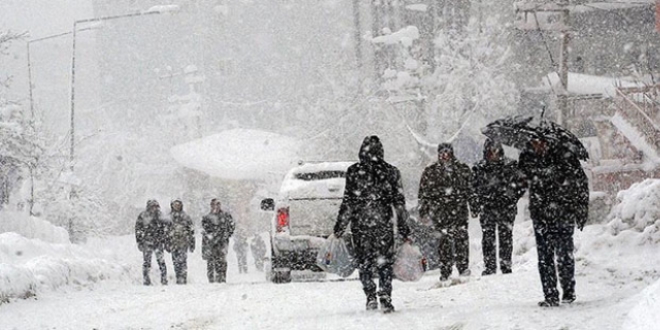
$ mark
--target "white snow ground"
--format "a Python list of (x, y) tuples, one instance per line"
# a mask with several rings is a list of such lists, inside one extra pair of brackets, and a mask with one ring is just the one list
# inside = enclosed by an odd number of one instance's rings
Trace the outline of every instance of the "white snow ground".
[[(412, 283), (394, 282), (394, 303), (398, 312), (388, 315), (363, 311), (365, 301), (359, 281), (299, 282), (281, 285), (266, 282), (262, 273), (256, 272), (250, 258), (249, 274), (237, 274), (236, 259), (232, 250), (229, 256), (229, 284), (207, 284), (205, 277), (205, 266), (199, 254), (199, 247), (189, 259), (190, 284), (146, 287), (140, 285), (140, 256), (130, 236), (94, 240), (79, 248), (84, 251), (73, 253), (81, 257), (85, 254), (125, 267), (130, 276), (101, 281), (89, 281), (82, 284), (73, 282), (54, 289), (47, 287), (37, 288), (37, 296), (27, 299), (11, 299), (10, 303), (0, 305), (0, 329), (445, 329), (660, 329), (658, 309), (660, 305), (660, 223), (658, 217), (660, 187), (659, 180), (648, 180), (617, 196), (623, 203), (611, 213), (610, 224), (589, 226), (575, 235), (577, 268), (576, 272), (578, 300), (573, 304), (551, 309), (543, 309), (535, 305), (542, 297), (530, 220), (525, 222), (522, 207), (515, 227), (514, 274), (485, 277), (475, 275), (466, 283), (442, 289), (430, 289), (437, 280), (437, 271), (428, 272), (421, 281)], [(41, 256), (33, 255), (22, 262), (8, 256), (15, 251), (5, 243), (8, 235), (15, 238), (18, 234), (0, 234), (0, 274), (9, 266), (18, 267), (27, 265)], [(481, 273), (480, 228), (476, 219), (470, 223), (472, 272)], [(168, 272), (173, 276), (170, 254), (167, 254)], [(157, 279), (155, 263), (151, 275)], [(640, 223), (646, 223), (644, 229), (640, 230)]]

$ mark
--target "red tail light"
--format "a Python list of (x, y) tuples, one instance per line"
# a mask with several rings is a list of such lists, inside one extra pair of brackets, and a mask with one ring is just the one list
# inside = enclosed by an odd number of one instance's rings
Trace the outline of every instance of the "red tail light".
[(277, 222), (276, 231), (279, 232), (284, 232), (286, 227), (287, 229), (289, 226), (289, 211), (288, 207), (286, 208), (279, 208), (277, 212)]

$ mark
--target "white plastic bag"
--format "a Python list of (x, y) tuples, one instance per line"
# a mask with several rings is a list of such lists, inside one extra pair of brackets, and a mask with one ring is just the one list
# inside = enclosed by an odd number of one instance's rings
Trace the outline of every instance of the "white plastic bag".
[(339, 275), (343, 277), (348, 277), (353, 273), (356, 267), (356, 263), (344, 239), (337, 238), (332, 234), (321, 247), (317, 255), (316, 264), (321, 268), (327, 272)]
[(423, 276), (426, 266), (426, 261), (418, 247), (407, 242), (402, 245), (397, 253), (393, 269), (394, 277), (402, 281), (408, 282), (411, 281), (418, 281)]

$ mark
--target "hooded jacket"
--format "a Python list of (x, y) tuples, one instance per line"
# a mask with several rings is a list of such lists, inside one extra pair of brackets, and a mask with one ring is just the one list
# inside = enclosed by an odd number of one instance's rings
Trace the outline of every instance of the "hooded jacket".
[[(171, 210), (171, 223), (168, 235), (169, 251), (180, 250), (187, 250), (194, 251), (195, 245), (194, 226), (191, 218), (183, 209), (183, 205), (180, 200), (175, 200), (170, 204)], [(181, 203), (182, 206), (180, 211), (174, 211), (173, 205), (177, 202)]]
[(437, 228), (443, 228), (449, 226), (467, 225), (468, 217), (468, 202), (472, 195), (472, 174), (470, 168), (456, 159), (453, 152), (451, 145), (442, 143), (438, 148), (439, 154), (447, 151), (450, 155), (450, 159), (446, 161), (439, 160), (426, 167), (421, 177), (418, 195), (420, 205), (419, 210), (421, 217), (429, 218)]
[(167, 238), (166, 236), (167, 222), (163, 217), (159, 209), (157, 210), (152, 210), (151, 206), (158, 206), (158, 202), (154, 200), (149, 200), (145, 211), (141, 212), (137, 219), (135, 226), (135, 233), (137, 246), (142, 252), (146, 249), (150, 250), (159, 249), (163, 249)]
[(394, 238), (394, 209), (397, 217), (396, 222), (398, 233), (406, 239), (410, 232), (407, 224), (408, 214), (405, 208), (405, 201), (400, 173), (398, 169), (384, 161), (384, 154), (383, 147), (378, 137), (370, 136), (364, 139), (359, 152), (359, 162), (349, 167), (346, 173), (346, 185), (344, 195), (334, 230), (336, 236), (341, 236), (350, 223), (357, 256), (376, 253), (388, 257), (393, 254)]

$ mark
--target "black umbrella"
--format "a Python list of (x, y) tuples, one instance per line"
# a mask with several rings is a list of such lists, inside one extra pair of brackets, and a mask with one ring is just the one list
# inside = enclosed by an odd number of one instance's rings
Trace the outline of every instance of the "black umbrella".
[(524, 149), (532, 139), (541, 137), (537, 129), (529, 124), (533, 118), (529, 117), (516, 116), (514, 117), (509, 117), (497, 120), (489, 124), (481, 130), (484, 135), (495, 141), (497, 141), (504, 145), (510, 146), (519, 149)]
[(544, 120), (537, 129), (542, 136), (560, 148), (560, 150), (567, 150), (581, 160), (587, 160), (589, 156), (588, 152), (578, 137), (567, 129), (560, 125), (551, 121)]
[(551, 121), (543, 120), (539, 126), (531, 126), (532, 117), (527, 117), (515, 116), (494, 121), (482, 129), (482, 133), (488, 137), (505, 145), (524, 150), (532, 139), (541, 139), (545, 140), (558, 150), (564, 150), (569, 152), (581, 160), (586, 160), (589, 156), (587, 150), (578, 138), (571, 132), (565, 128)]

